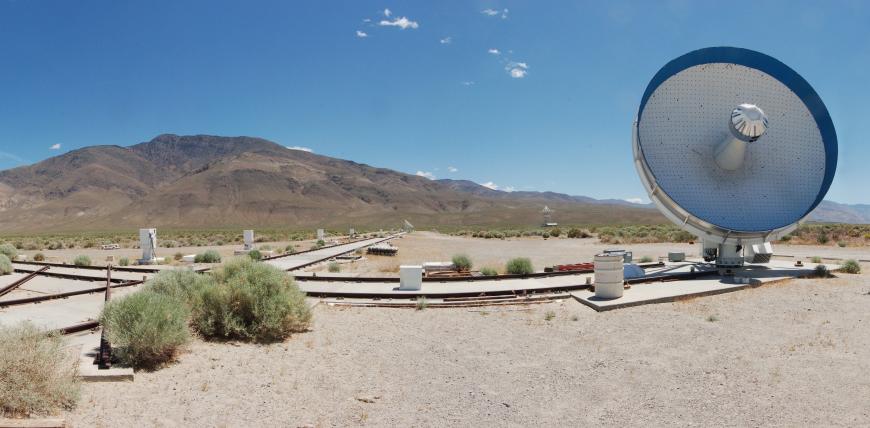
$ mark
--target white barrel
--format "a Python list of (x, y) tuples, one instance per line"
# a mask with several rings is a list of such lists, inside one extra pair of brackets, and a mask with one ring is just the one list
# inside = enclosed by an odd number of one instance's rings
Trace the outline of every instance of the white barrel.
[(623, 267), (623, 258), (622, 254), (599, 254), (594, 257), (595, 293), (595, 297), (606, 299), (613, 299), (622, 297), (623, 293), (624, 276)]

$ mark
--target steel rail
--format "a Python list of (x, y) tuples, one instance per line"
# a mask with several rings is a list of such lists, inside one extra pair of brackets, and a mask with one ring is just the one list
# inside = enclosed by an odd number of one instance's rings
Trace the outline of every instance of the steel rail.
[(49, 266), (45, 266), (45, 267), (33, 272), (1, 289), (0, 290), (0, 297), (1, 297), (11, 292), (38, 275), (39, 274), (44, 272), (50, 268)]
[[(39, 303), (44, 301), (68, 298), (69, 297), (106, 291), (106, 286), (100, 286), (102, 287), (91, 288), (60, 293), (48, 295), (35, 296), (24, 298), (10, 300), (0, 301), (0, 308), (24, 304)], [(112, 289), (116, 288), (132, 286), (143, 284), (145, 280), (139, 280), (135, 281), (130, 281), (111, 285)]]

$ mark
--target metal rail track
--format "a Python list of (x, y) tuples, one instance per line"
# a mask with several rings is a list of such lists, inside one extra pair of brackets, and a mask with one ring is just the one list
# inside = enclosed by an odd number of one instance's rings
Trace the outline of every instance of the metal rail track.
[[(15, 264), (58, 267), (87, 270), (106, 270), (108, 266), (78, 266), (71, 264), (47, 262), (27, 261), (12, 261)], [(159, 273), (162, 269), (150, 268), (140, 268), (117, 266), (112, 265), (112, 270), (117, 271), (140, 273)], [(199, 271), (207, 269), (209, 268), (201, 268), (196, 270)]]
[[(0, 301), (0, 308), (25, 304), (38, 303), (50, 300), (62, 299), (74, 296), (107, 291), (105, 286), (99, 287), (72, 291), (48, 295), (35, 296), (24, 298), (2, 301)], [(112, 284), (111, 289), (132, 286), (143, 284), (145, 280), (138, 280)], [(104, 281), (107, 279), (101, 279)]]
[[(84, 281), (89, 281), (93, 282), (100, 281), (105, 281), (106, 277), (100, 277), (57, 272), (49, 272), (44, 270), (38, 273), (41, 276), (51, 277)], [(15, 272), (30, 274), (35, 272), (33, 271), (22, 269), (14, 269)], [(117, 283), (123, 283), (129, 281), (118, 278), (112, 278), (110, 282)], [(69, 268), (74, 268), (70, 266), (63, 266)]]
[(11, 292), (38, 275), (44, 272), (50, 268), (46, 266), (33, 272), (1, 289), (0, 290), (0, 297), (1, 297)]

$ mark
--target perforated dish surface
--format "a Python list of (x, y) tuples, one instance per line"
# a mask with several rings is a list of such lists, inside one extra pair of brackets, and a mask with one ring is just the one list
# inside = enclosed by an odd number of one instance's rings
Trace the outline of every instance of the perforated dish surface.
[[(729, 63), (709, 63), (686, 68), (664, 81), (649, 97), (638, 122), (638, 140), (642, 154), (660, 189), (684, 209), (697, 218), (729, 230), (752, 232), (772, 230), (789, 225), (801, 219), (812, 206), (823, 184), (826, 166), (824, 142), (814, 118), (799, 97), (780, 81), (757, 69)], [(719, 168), (713, 157), (714, 147), (728, 136), (728, 123), (732, 109), (743, 103), (757, 104), (769, 117), (769, 130), (757, 141), (749, 144), (743, 166), (734, 172)]]

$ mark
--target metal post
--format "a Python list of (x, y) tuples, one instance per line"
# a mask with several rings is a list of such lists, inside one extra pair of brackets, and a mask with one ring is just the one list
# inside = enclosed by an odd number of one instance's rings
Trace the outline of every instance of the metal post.
[[(106, 327), (104, 324), (101, 334), (99, 355), (98, 356), (98, 369), (107, 369), (111, 368), (112, 350), (106, 334)], [(107, 275), (105, 293), (105, 301), (107, 304), (111, 296), (111, 278), (112, 266), (110, 263), (107, 267)]]

